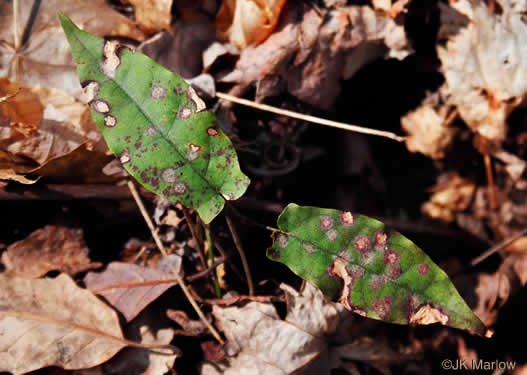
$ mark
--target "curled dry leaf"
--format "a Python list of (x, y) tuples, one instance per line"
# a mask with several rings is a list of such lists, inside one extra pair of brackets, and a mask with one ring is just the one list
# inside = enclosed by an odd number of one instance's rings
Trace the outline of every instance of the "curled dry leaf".
[(174, 280), (170, 279), (170, 275), (166, 272), (154, 269), (143, 267), (128, 263), (111, 262), (104, 272), (98, 273), (92, 272), (88, 273), (84, 279), (87, 288), (98, 294), (104, 296), (112, 306), (122, 313), (127, 321), (134, 319), (142, 310), (168, 289), (177, 284)]
[[(105, 0), (84, 1), (80, 0), (48, 0), (44, 1), (28, 0), (20, 0), (18, 17), (13, 16), (13, 3), (5, 1), (0, 3), (0, 75), (29, 86), (57, 87), (75, 96), (80, 95), (81, 89), (76, 78), (75, 66), (69, 50), (67, 41), (58, 21), (57, 12), (61, 11), (68, 14), (80, 25), (86, 30), (102, 36), (121, 36), (142, 41), (146, 37), (130, 19), (120, 14), (109, 6)], [(18, 40), (25, 43), (19, 46), (15, 45), (14, 29), (13, 22), (18, 19)]]
[(242, 49), (251, 44), (257, 45), (266, 39), (273, 31), (278, 21), (281, 12), (287, 0), (227, 0), (224, 1), (216, 19), (218, 33), (221, 38), (228, 41), (233, 44)]
[(0, 274), (0, 331), (2, 335), (0, 342), (0, 371), (6, 371), (15, 374), (22, 374), (48, 366), (56, 366), (67, 369), (77, 369), (93, 367), (108, 360), (126, 345), (119, 323), (117, 315), (114, 311), (90, 292), (77, 286), (69, 276), (62, 274), (55, 279), (48, 278), (40, 279), (26, 279)]
[(135, 17), (140, 27), (148, 33), (151, 34), (164, 30), (170, 30), (171, 16), (172, 0), (130, 0), (130, 3), (134, 6), (135, 12)]
[(491, 140), (502, 141), (506, 134), (506, 117), (521, 101), (527, 91), (527, 46), (523, 41), (527, 31), (527, 24), (524, 20), (524, 14), (513, 6), (512, 0), (497, 0), (504, 12), (494, 13), (485, 2), (474, 2), (467, 0), (450, 1), (450, 7), (440, 2), (441, 18), (440, 39), (447, 41), (444, 45), (439, 44), (437, 50), (446, 82), (445, 93), (448, 97), (448, 103), (456, 106), (462, 118), (473, 131)]
[(299, 99), (316, 107), (328, 109), (332, 106), (340, 91), (341, 78), (348, 79), (363, 66), (379, 57), (391, 57), (402, 59), (411, 51), (403, 26), (397, 24), (386, 14), (378, 14), (369, 6), (351, 6), (319, 11), (297, 2), (286, 3), (278, 29), (264, 42), (258, 46), (249, 46), (243, 50), (234, 71), (224, 77), (221, 81), (238, 83), (230, 92), (240, 97), (251, 84), (256, 83), (257, 91), (257, 100), (261, 100), (267, 96), (276, 95), (284, 88)]
[(1, 257), (2, 262), (11, 275), (15, 275), (30, 278), (37, 278), (44, 275), (50, 271), (57, 270), (73, 275), (91, 269), (99, 267), (101, 263), (92, 263), (88, 256), (89, 250), (84, 241), (82, 229), (74, 229), (58, 226), (48, 225), (43, 228), (37, 230), (32, 233), (25, 239), (14, 243), (8, 247)]
[(445, 122), (446, 111), (441, 111), (444, 107), (437, 111), (431, 104), (424, 104), (415, 110), (407, 114), (401, 118), (401, 124), (403, 128), (408, 134), (406, 141), (406, 146), (410, 152), (419, 152), (433, 159), (440, 159), (444, 157), (444, 151), (451, 143), (455, 134), (455, 129), (448, 127)]
[(267, 375), (291, 373), (307, 365), (318, 358), (322, 352), (326, 351), (328, 343), (322, 338), (326, 335), (330, 335), (335, 332), (339, 323), (346, 313), (341, 305), (328, 302), (317, 288), (308, 283), (300, 294), (292, 288), (282, 284), (287, 296), (287, 314), (285, 320), (280, 319), (276, 310), (271, 303), (251, 302), (241, 307), (221, 307), (217, 305), (213, 307), (213, 314), (219, 326), (228, 338), (227, 351), (229, 358), (225, 363), (218, 363), (214, 365), (204, 364), (201, 371), (202, 375), (220, 374), (258, 374)]
[(454, 173), (448, 173), (439, 176), (437, 185), (431, 188), (432, 195), (428, 201), (423, 204), (421, 208), (423, 212), (431, 218), (443, 220), (450, 223), (456, 219), (456, 213), (466, 209), (474, 196), (476, 188), (474, 183)]

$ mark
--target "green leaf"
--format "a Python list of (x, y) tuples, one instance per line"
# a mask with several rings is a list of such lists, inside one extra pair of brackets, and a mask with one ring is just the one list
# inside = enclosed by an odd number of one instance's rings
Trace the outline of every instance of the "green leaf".
[(148, 189), (165, 198), (195, 209), (206, 224), (223, 210), (225, 200), (234, 200), (243, 195), (250, 181), (240, 170), (236, 153), (229, 139), (217, 126), (216, 117), (205, 109), (205, 104), (185, 81), (144, 55), (112, 41), (103, 39), (82, 31), (65, 15), (59, 14), (60, 21), (70, 43), (73, 56), (78, 65), (78, 74), (93, 116), (111, 150), (119, 159), (126, 170)]
[(269, 258), (287, 265), (297, 275), (319, 287), (328, 298), (341, 302), (350, 310), (367, 317), (397, 324), (429, 324), (438, 322), (448, 326), (467, 330), (483, 335), (486, 330), (485, 326), (466, 304), (444, 272), (412, 242), (397, 232), (388, 230), (383, 223), (365, 216), (335, 210), (300, 206), (291, 203), (279, 216), (278, 226), (281, 230), (273, 233), (273, 246), (266, 252)]

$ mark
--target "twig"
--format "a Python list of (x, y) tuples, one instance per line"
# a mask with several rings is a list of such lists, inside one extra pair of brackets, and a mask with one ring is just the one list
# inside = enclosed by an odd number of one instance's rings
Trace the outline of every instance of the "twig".
[(189, 213), (187, 208), (184, 207), (183, 210), (184, 216), (191, 233), (191, 234), (195, 241), (198, 248), (198, 253), (204, 270), (205, 269), (207, 268), (207, 264), (204, 257), (203, 252), (203, 243), (200, 237), (198, 236), (195, 224), (192, 220)]
[(236, 248), (240, 256), (244, 270), (248, 285), (249, 291), (249, 295), (254, 295), (254, 287), (250, 270), (247, 259), (237, 232), (235, 227), (232, 222), (232, 221), (227, 213), (225, 216), (227, 224), (231, 233)]
[(400, 142), (405, 141), (406, 137), (397, 135), (391, 132), (377, 130), (344, 123), (320, 118), (314, 116), (301, 114), (297, 112), (286, 110), (240, 98), (221, 92), (216, 92), (216, 97), (229, 101), (261, 110), (298, 119), (309, 122), (359, 133), (373, 135), (388, 138)]
[[(173, 265), (172, 262), (168, 261), (168, 264), (183, 292), (200, 318), (208, 328), (211, 333), (222, 346), (224, 342), (216, 330), (207, 319), (191, 294), (188, 288)], [(166, 249), (160, 239), (156, 229), (153, 223), (133, 182), (128, 181), (128, 186), (142, 215), (150, 230), (154, 240), (160, 251), (165, 258), (169, 260)]]
[(497, 209), (496, 191), (494, 183), (493, 176), (491, 161), (490, 157), (488, 153), (484, 153), (484, 159), (485, 169), (487, 177), (489, 190), (489, 197), (490, 207), (493, 211)]
[(511, 237), (497, 244), (479, 256), (472, 260), (471, 265), (474, 266), (480, 263), (487, 258), (521, 237), (527, 234), (527, 227), (515, 234)]

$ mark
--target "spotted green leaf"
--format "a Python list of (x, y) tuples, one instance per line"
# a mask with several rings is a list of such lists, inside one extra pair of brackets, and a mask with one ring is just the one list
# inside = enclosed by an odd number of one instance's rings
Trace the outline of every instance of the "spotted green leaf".
[(119, 159), (126, 170), (148, 189), (165, 198), (195, 209), (206, 224), (223, 210), (225, 201), (240, 198), (249, 184), (249, 180), (240, 170), (236, 153), (228, 137), (218, 128), (215, 116), (205, 109), (205, 104), (185, 81), (144, 55), (112, 41), (103, 39), (82, 31), (65, 15), (59, 14), (60, 21), (71, 46), (73, 56), (78, 65), (78, 75), (93, 117), (111, 150)]
[(448, 326), (467, 330), (483, 335), (487, 329), (466, 304), (446, 274), (420, 249), (412, 242), (397, 232), (388, 230), (383, 223), (365, 216), (335, 210), (300, 206), (291, 203), (279, 216), (278, 225), (280, 231), (273, 233), (273, 246), (266, 252), (269, 258), (287, 265), (296, 274), (320, 288), (328, 298), (339, 301), (352, 311), (367, 317), (397, 324), (429, 324), (438, 322)]

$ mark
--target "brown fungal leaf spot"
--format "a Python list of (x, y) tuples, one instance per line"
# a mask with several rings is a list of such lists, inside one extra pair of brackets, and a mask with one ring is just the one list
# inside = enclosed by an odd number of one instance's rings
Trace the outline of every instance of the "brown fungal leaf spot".
[(408, 296), (406, 301), (409, 309), (411, 311), (415, 310), (420, 304), (421, 304), (420, 299), (416, 294), (410, 294), (412, 295)]
[(153, 125), (151, 125), (147, 127), (145, 131), (146, 135), (152, 137), (156, 135), (158, 131), (156, 127)]
[(351, 212), (347, 211), (344, 211), (340, 213), (340, 221), (343, 225), (348, 226), (350, 227), (354, 225), (355, 222), (355, 218)]
[(288, 245), (289, 239), (287, 235), (283, 233), (279, 233), (281, 234), (278, 237), (278, 245), (283, 248), (286, 248)]
[(352, 258), (353, 260), (353, 256), (350, 250), (345, 249), (341, 251), (340, 251), (338, 255), (340, 257), (344, 260), (348, 262), (351, 262)]
[(193, 88), (189, 85), (186, 90), (186, 94), (188, 99), (195, 104), (195, 113), (200, 112), (206, 109), (206, 106), (204, 102), (197, 94)]
[(186, 107), (181, 107), (177, 114), (178, 118), (183, 119), (187, 119), (192, 115), (192, 111), (190, 108)]
[(167, 167), (169, 168), (164, 168), (161, 173), (161, 177), (165, 182), (169, 184), (173, 183), (177, 180), (179, 176), (177, 171), (176, 169), (172, 167)]
[(389, 266), (386, 270), (386, 276), (388, 279), (395, 280), (399, 278), (401, 274), (402, 270), (398, 267), (393, 266)]
[(115, 127), (117, 123), (117, 119), (114, 116), (110, 115), (106, 115), (104, 118), (104, 125), (111, 128)]
[(448, 325), (449, 319), (449, 315), (440, 310), (439, 308), (435, 307), (431, 304), (426, 304), (419, 307), (417, 311), (411, 313), (409, 317), (409, 324), (414, 324), (427, 325), (437, 323), (444, 325)]
[(355, 279), (359, 279), (363, 278), (365, 273), (365, 269), (362, 266), (355, 264), (351, 266), (351, 271), (350, 269), (351, 276)]
[(336, 230), (334, 229), (330, 229), (326, 234), (329, 241), (333, 241), (336, 240), (338, 235)]
[(166, 96), (167, 89), (165, 87), (161, 86), (153, 86), (151, 90), (151, 98), (155, 100), (164, 99)]
[(193, 144), (189, 144), (188, 148), (189, 148), (188, 160), (192, 161), (198, 159), (199, 157), (200, 152), (202, 149), (202, 147)]
[(370, 287), (374, 290), (378, 290), (385, 282), (387, 280), (383, 277), (379, 275), (372, 275), (369, 281), (369, 283)]
[(361, 263), (365, 265), (369, 265), (375, 262), (375, 254), (371, 251), (367, 251), (363, 253), (362, 252), (360, 259)]
[(333, 225), (333, 218), (329, 216), (323, 216), (320, 220), (320, 226), (322, 230), (326, 230), (330, 229)]
[(102, 114), (110, 112), (110, 106), (107, 101), (100, 99), (93, 101), (93, 106), (95, 111)]
[(118, 157), (122, 165), (129, 163), (131, 160), (131, 155), (129, 151), (123, 151)]
[(176, 195), (180, 195), (185, 193), (187, 189), (187, 187), (186, 183), (182, 182), (178, 182), (180, 183), (175, 184), (174, 189), (174, 193), (175, 191)]
[(304, 250), (308, 253), (310, 254), (314, 253), (316, 249), (314, 245), (308, 242), (305, 242), (303, 246)]
[(376, 312), (378, 316), (382, 319), (384, 319), (390, 314), (392, 305), (392, 299), (387, 296), (382, 299), (373, 301), (371, 306), (372, 310)]
[(386, 253), (384, 258), (384, 262), (388, 265), (394, 266), (398, 264), (400, 259), (400, 255), (395, 251), (391, 250)]
[(103, 61), (101, 62), (100, 69), (101, 71), (106, 77), (114, 79), (116, 75), (116, 73), (121, 61), (116, 52), (119, 47), (119, 43), (115, 41), (107, 40), (103, 46)]
[(87, 80), (82, 82), (81, 81), (82, 92), (81, 96), (81, 100), (83, 103), (90, 104), (97, 97), (100, 85), (99, 82), (92, 80)]
[(374, 234), (374, 248), (377, 250), (381, 251), (385, 251), (387, 247), (388, 237), (387, 233), (386, 233), (382, 231), (379, 231)]
[(351, 293), (354, 282), (351, 272), (347, 269), (347, 263), (343, 259), (339, 257), (335, 257), (331, 265), (328, 270), (328, 274), (332, 277), (336, 277), (340, 278), (343, 282), (343, 286), (341, 294), (338, 301), (343, 304), (349, 309), (351, 309)]
[(218, 131), (214, 127), (211, 127), (207, 128), (207, 134), (212, 137), (214, 137), (218, 135)]
[(370, 244), (370, 242), (369, 238), (365, 235), (357, 235), (354, 240), (354, 246), (358, 251), (362, 253), (366, 252), (369, 248)]
[(428, 265), (423, 263), (424, 264), (420, 264), (417, 269), (418, 274), (422, 276), (426, 275), (429, 271), (429, 267)]

